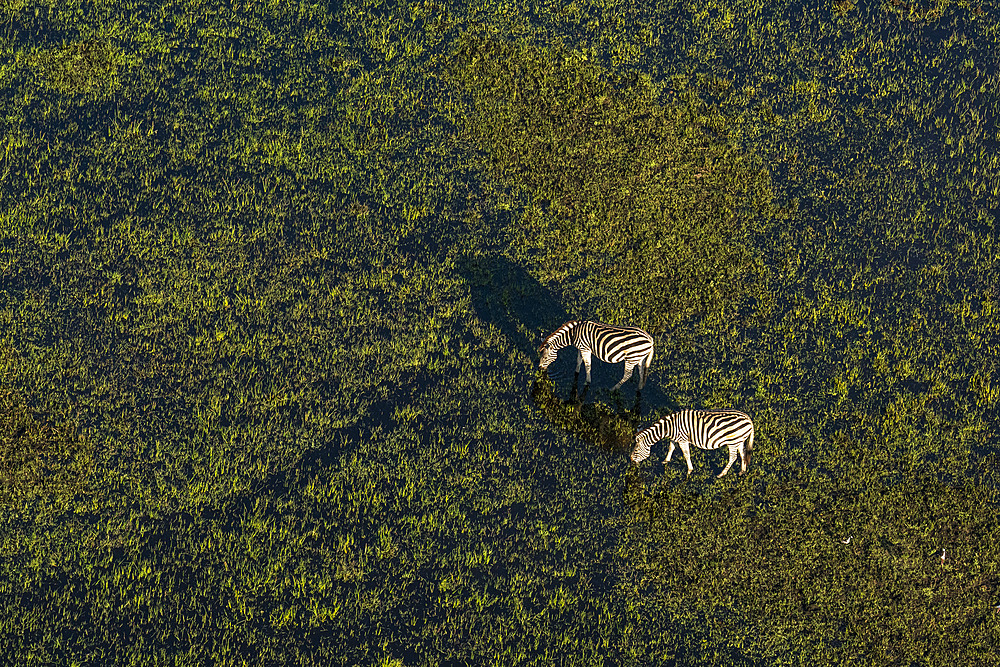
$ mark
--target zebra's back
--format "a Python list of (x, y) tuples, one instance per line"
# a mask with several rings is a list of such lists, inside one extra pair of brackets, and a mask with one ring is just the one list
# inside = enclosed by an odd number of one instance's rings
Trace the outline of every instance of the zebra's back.
[(641, 328), (628, 326), (617, 326), (595, 321), (589, 323), (593, 350), (599, 358), (609, 363), (616, 363), (628, 360), (643, 359), (650, 355), (654, 345), (653, 338)]
[(712, 449), (744, 442), (753, 434), (754, 428), (750, 418), (745, 412), (729, 409), (707, 410), (695, 410), (687, 409), (681, 411), (677, 419), (675, 436), (684, 437), (695, 446), (704, 449)]

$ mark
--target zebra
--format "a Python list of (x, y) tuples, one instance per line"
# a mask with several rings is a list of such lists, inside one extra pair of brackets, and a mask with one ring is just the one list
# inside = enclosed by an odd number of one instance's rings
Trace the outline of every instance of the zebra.
[(664, 438), (672, 440), (665, 462), (670, 461), (676, 445), (679, 445), (687, 463), (689, 476), (693, 470), (690, 454), (691, 445), (704, 449), (716, 449), (723, 446), (729, 446), (729, 461), (718, 477), (726, 476), (739, 454), (742, 466), (740, 476), (745, 473), (749, 464), (754, 444), (754, 426), (749, 416), (743, 412), (730, 409), (708, 410), (697, 410), (685, 409), (664, 417), (654, 424), (636, 433), (635, 446), (630, 459), (636, 464), (649, 456), (651, 446)]
[(571, 345), (579, 349), (575, 374), (579, 374), (581, 362), (585, 365), (587, 386), (591, 380), (591, 354), (608, 363), (625, 362), (624, 378), (612, 389), (616, 390), (632, 377), (635, 367), (639, 367), (639, 392), (643, 387), (646, 381), (654, 350), (654, 339), (645, 331), (636, 327), (611, 325), (595, 321), (574, 321), (564, 323), (546, 338), (540, 347), (540, 368), (544, 370), (556, 359), (558, 350)]

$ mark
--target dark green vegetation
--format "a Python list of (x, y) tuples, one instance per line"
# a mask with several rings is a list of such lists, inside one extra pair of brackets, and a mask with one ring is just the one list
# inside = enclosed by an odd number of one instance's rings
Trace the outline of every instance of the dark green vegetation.
[[(1000, 524), (998, 512), (1000, 209), (1000, 16), (979, 2), (599, 2), (444, 5), (367, 2), (56, 2), (16, 0), (0, 7), (0, 653), (5, 664), (632, 665), (990, 665), (1000, 658)], [(630, 411), (634, 381), (612, 396), (619, 369), (598, 368), (585, 405), (569, 403), (570, 360), (554, 364), (555, 384), (535, 376), (537, 338), (572, 316), (633, 323), (654, 332), (658, 345), (640, 419)], [(739, 407), (754, 416), (758, 434), (750, 475), (714, 479), (725, 457), (697, 450), (691, 479), (677, 460), (663, 468), (664, 444), (638, 469), (627, 463), (628, 430), (679, 407)]]

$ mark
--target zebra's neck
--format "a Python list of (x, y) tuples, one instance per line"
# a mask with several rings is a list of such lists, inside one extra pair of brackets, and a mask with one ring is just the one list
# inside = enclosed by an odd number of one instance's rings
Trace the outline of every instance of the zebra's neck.
[(677, 415), (669, 415), (647, 429), (649, 441), (649, 446), (666, 438), (672, 438), (674, 434), (674, 417)]
[(579, 338), (582, 329), (581, 325), (585, 322), (577, 321), (569, 321), (560, 326), (557, 330), (550, 335), (549, 340), (554, 349), (560, 349), (567, 346), (576, 344)]
[(668, 438), (674, 440), (677, 434), (677, 421), (680, 413), (674, 413), (664, 418), (661, 423), (661, 432), (660, 434), (661, 438)]

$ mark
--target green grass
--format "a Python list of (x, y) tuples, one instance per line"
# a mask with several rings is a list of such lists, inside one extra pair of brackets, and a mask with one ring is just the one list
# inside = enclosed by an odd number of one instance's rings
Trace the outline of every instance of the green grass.
[[(1000, 36), (995, 8), (973, 2), (901, 3), (595, 2), (475, 4), (459, 10), (430, 2), (261, 3), (240, 9), (214, 2), (8, 2), (0, 15), (0, 653), (9, 664), (638, 665), (993, 664), (1000, 644), (1000, 528), (997, 489), (1000, 162), (996, 158)], [(571, 397), (569, 354), (538, 374), (539, 337), (576, 316), (636, 324), (656, 335), (656, 358), (639, 407), (633, 403), (634, 380), (613, 395), (621, 368), (598, 364), (587, 395)], [(750, 474), (716, 479), (725, 454), (695, 450), (693, 476), (659, 444), (642, 466), (627, 460), (632, 432), (679, 407), (736, 407), (752, 414), (758, 433)]]

